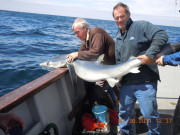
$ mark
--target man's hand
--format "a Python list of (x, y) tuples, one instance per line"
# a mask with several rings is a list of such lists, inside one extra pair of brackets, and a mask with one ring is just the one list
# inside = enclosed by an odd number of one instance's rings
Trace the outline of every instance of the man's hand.
[(160, 66), (164, 66), (163, 60), (164, 56), (160, 56), (156, 61), (156, 64)]
[(145, 55), (142, 55), (137, 57), (138, 59), (142, 59), (142, 63), (140, 64), (144, 65), (147, 65), (155, 62), (155, 60), (150, 58)]
[(72, 53), (67, 56), (68, 60), (68, 62), (71, 62), (69, 63), (73, 62), (77, 57), (78, 59), (78, 52), (74, 52)]
[(13, 113), (10, 113), (6, 114), (0, 114), (0, 128), (7, 134), (9, 129), (11, 128), (18, 127), (22, 127), (23, 131), (25, 128), (25, 124), (24, 120), (23, 120), (19, 117), (13, 114)]
[(102, 80), (98, 81), (95, 83), (95, 84), (101, 87), (103, 87), (105, 83), (105, 81), (100, 81)]

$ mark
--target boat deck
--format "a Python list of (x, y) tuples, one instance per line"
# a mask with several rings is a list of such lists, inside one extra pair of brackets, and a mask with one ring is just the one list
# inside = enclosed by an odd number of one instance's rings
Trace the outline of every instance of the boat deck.
[[(158, 105), (159, 118), (159, 122), (161, 130), (161, 134), (164, 135), (171, 135), (172, 129), (172, 121), (174, 113), (174, 112), (176, 105), (178, 99), (157, 99)], [(145, 121), (141, 120), (139, 121), (140, 118), (143, 118), (139, 108), (139, 106), (137, 102), (134, 111), (134, 118), (132, 119), (135, 119), (136, 123), (132, 123), (132, 131), (133, 135), (147, 135), (147, 133), (148, 129), (146, 124)], [(111, 130), (110, 135), (115, 135), (120, 131), (119, 126), (113, 125), (111, 123)], [(118, 111), (118, 106), (116, 106), (115, 110)]]

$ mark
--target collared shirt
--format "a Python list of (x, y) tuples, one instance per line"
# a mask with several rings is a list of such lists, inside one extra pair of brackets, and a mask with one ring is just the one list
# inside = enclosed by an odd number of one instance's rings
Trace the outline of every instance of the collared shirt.
[(89, 48), (88, 44), (89, 38), (89, 28), (87, 32), (86, 40), (84, 40), (84, 45), (85, 43), (86, 48)]

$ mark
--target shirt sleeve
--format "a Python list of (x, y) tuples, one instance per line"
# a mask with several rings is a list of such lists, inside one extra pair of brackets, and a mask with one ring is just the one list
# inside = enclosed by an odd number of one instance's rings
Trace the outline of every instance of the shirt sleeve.
[(163, 61), (164, 65), (168, 65), (175, 66), (180, 65), (180, 51), (169, 55), (165, 55), (163, 58)]
[(146, 56), (148, 56), (150, 58), (155, 59), (157, 55), (164, 47), (167, 43), (168, 39), (168, 37), (165, 31), (154, 25), (148, 22), (144, 24), (144, 32), (146, 37), (148, 38), (149, 42), (151, 42), (150, 46), (146, 52)]
[(92, 38), (91, 40), (91, 44), (89, 45), (89, 49), (83, 49), (83, 48), (82, 46), (80, 50), (79, 48), (78, 55), (78, 59), (85, 60), (89, 60), (87, 61), (92, 60), (96, 60), (98, 56), (99, 56), (103, 53), (104, 47), (104, 36), (100, 33), (95, 33)]

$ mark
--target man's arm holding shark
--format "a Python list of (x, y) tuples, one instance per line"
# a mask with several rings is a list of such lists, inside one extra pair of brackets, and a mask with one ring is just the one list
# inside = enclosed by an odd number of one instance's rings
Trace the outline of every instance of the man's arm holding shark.
[[(151, 27), (151, 24), (145, 26), (145, 29), (148, 29), (144, 31), (145, 34), (148, 39), (151, 39), (151, 44), (147, 51), (146, 51), (145, 55), (142, 55), (136, 58), (141, 59), (142, 59), (142, 63), (143, 65), (148, 64), (154, 63), (156, 59), (157, 54), (161, 51), (162, 51), (162, 50), (166, 44), (168, 40), (168, 37), (166, 33), (162, 30), (157, 27)], [(149, 32), (146, 32), (147, 31)]]
[(89, 46), (89, 50), (88, 48), (87, 50), (84, 44), (85, 43), (82, 43), (81, 48), (77, 51), (79, 52), (74, 52), (69, 55), (68, 56), (69, 62), (73, 62), (73, 60), (77, 58), (81, 60), (85, 60), (89, 61), (96, 60), (102, 53), (103, 55), (104, 46), (103, 35), (99, 33), (95, 33), (97, 34), (94, 34), (94, 37), (91, 42), (91, 46)]
[(104, 36), (100, 33), (94, 33), (93, 36), (93, 38), (89, 40), (91, 40), (91, 43), (89, 43), (89, 49), (80, 49), (78, 52), (78, 59), (83, 60), (92, 61), (97, 60), (98, 57), (102, 54), (103, 54), (104, 46), (105, 42), (104, 44)]

